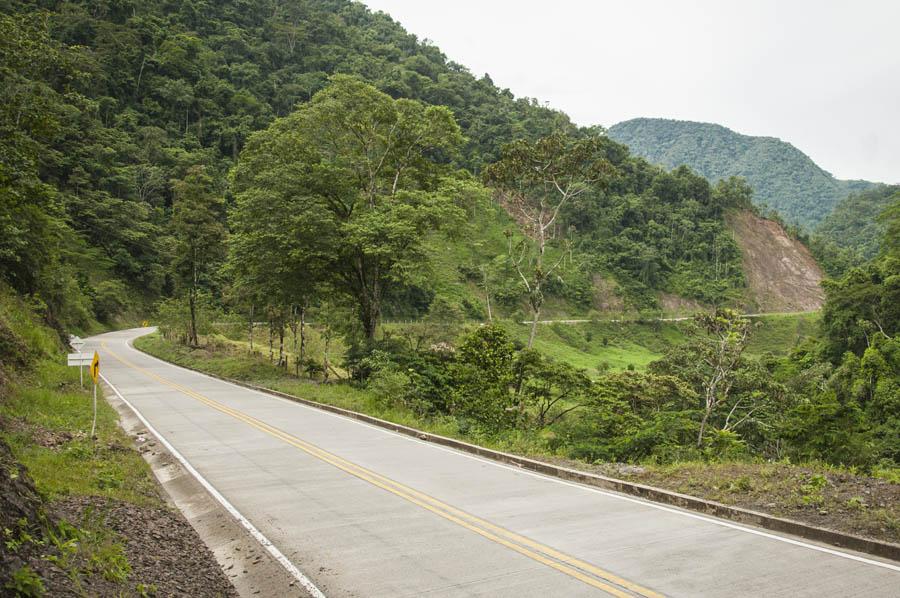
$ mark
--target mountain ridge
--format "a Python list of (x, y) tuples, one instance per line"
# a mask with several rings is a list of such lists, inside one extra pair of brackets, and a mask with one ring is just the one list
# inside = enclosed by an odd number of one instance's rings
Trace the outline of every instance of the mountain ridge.
[(713, 182), (731, 176), (743, 176), (754, 190), (754, 204), (775, 209), (790, 223), (813, 229), (845, 196), (875, 187), (878, 183), (862, 180), (839, 180), (793, 145), (776, 137), (744, 135), (720, 124), (683, 120), (641, 117), (617, 123), (608, 129), (611, 138), (628, 146), (633, 153), (668, 168), (686, 164)]

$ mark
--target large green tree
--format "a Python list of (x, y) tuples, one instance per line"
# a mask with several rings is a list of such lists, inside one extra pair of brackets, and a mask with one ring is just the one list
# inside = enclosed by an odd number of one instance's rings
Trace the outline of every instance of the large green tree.
[[(281, 216), (286, 234), (293, 235), (292, 257), (328, 273), (325, 282), (352, 302), (366, 339), (374, 339), (380, 318), (385, 294), (392, 285), (401, 285), (424, 263), (423, 235), (463, 216), (454, 202), (445, 177), (451, 173), (450, 160), (463, 140), (459, 129), (448, 109), (405, 99), (396, 100), (352, 76), (334, 76), (331, 84), (286, 118), (276, 120), (269, 128), (253, 136), (242, 154), (233, 179), (240, 210), (265, 196), (278, 197), (273, 206), (285, 206)], [(248, 235), (266, 234), (242, 229)]]
[(190, 169), (185, 177), (174, 184), (175, 198), (173, 207), (172, 226), (177, 245), (174, 266), (178, 287), (187, 297), (190, 313), (189, 344), (198, 345), (197, 302), (200, 293), (211, 288), (214, 275), (225, 254), (224, 201), (216, 190), (212, 179), (201, 165)]

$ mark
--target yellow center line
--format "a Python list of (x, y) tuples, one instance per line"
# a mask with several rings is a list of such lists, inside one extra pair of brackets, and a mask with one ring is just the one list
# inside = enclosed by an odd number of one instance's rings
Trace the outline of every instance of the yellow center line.
[[(626, 598), (635, 594), (649, 598), (662, 598), (661, 594), (622, 578), (612, 573), (470, 514), (419, 491), (353, 463), (231, 407), (225, 405), (132, 363), (109, 349), (104, 342), (100, 345), (115, 359), (127, 366), (206, 405), (246, 423), (351, 475), (398, 496), (443, 518), (532, 559), (615, 596)], [(615, 584), (619, 587), (609, 585), (595, 578)], [(619, 588), (630, 590), (631, 594)]]

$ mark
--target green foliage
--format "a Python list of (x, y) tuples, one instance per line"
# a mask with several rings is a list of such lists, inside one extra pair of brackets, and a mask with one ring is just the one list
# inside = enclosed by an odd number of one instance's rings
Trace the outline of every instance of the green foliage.
[[(446, 162), (462, 141), (460, 132), (449, 110), (409, 100), (397, 100), (352, 77), (334, 76), (331, 83), (287, 118), (276, 121), (270, 128), (253, 136), (233, 176), (238, 200), (235, 216), (240, 234), (232, 267), (246, 278), (259, 270), (256, 259), (244, 247), (263, 243), (255, 238), (285, 235), (291, 240), (275, 242), (275, 248), (294, 243), (292, 254), (262, 254), (281, 276), (299, 253), (322, 278), (309, 281), (313, 285), (326, 285), (352, 300), (367, 339), (373, 340), (387, 289), (410, 281), (410, 273), (423, 263), (426, 251), (422, 241), (424, 233), (464, 220), (450, 193), (456, 189), (444, 178), (451, 172)], [(286, 212), (270, 228), (259, 226), (260, 200), (270, 209), (273, 194), (276, 204), (286, 205)], [(275, 298), (290, 295), (282, 290)]]
[(200, 293), (194, 297), (193, 314), (189, 301), (185, 298), (172, 298), (163, 300), (156, 305), (156, 311), (160, 322), (159, 327), (161, 332), (168, 338), (176, 339), (185, 344), (190, 344), (194, 331), (199, 335), (209, 334), (212, 330), (211, 323), (221, 315), (221, 311), (208, 294)]
[(618, 170), (608, 190), (589, 193), (575, 199), (563, 213), (565, 225), (579, 232), (578, 245), (581, 252), (595, 256), (595, 268), (612, 273), (626, 293), (629, 300), (637, 308), (655, 307), (657, 291), (667, 291), (707, 303), (720, 304), (736, 298), (744, 285), (740, 253), (723, 220), (726, 210), (745, 208), (751, 193), (742, 182), (735, 180), (722, 181), (713, 189), (706, 180), (683, 166), (669, 173), (649, 165), (641, 159), (630, 158), (621, 148), (609, 157)]
[[(496, 88), (488, 77), (477, 79), (430, 44), (421, 42), (386, 16), (347, 0), (293, 2), (279, 10), (259, 10), (231, 0), (208, 7), (177, 10), (160, 1), (99, 8), (89, 1), (34, 3), (9, 1), (0, 22), (0, 71), (3, 81), (0, 108), (0, 274), (19, 291), (41, 296), (50, 319), (64, 326), (87, 327), (93, 317), (108, 319), (135, 304), (148, 303), (172, 292), (172, 281), (165, 276), (173, 257), (185, 257), (173, 248), (168, 233), (176, 184), (196, 165), (203, 165), (221, 191), (224, 176), (251, 135), (310, 99), (334, 73), (355, 74), (395, 98), (408, 98), (448, 107), (468, 137), (452, 160), (475, 171), (498, 156), (501, 145), (523, 135), (534, 137), (573, 127), (566, 116)], [(127, 292), (112, 292), (106, 281), (125, 285)]]
[(696, 404), (696, 394), (679, 379), (666, 375), (629, 371), (605, 374), (598, 381), (580, 416), (569, 423), (567, 432), (572, 438), (570, 455), (591, 461), (606, 460), (621, 461), (653, 458), (667, 462), (675, 455), (685, 457), (690, 450), (682, 451), (679, 447), (689, 446), (696, 433), (696, 423), (691, 416)]
[(847, 273), (851, 268), (859, 266), (876, 257), (879, 252), (881, 241), (885, 237), (886, 219), (882, 218), (882, 213), (892, 205), (900, 205), (900, 187), (883, 185), (861, 192), (852, 194), (841, 201), (834, 208), (816, 228), (810, 243), (810, 247), (817, 261), (831, 277), (840, 277)]
[(13, 596), (19, 596), (31, 598), (37, 598), (44, 595), (45, 589), (43, 582), (36, 572), (27, 565), (26, 564), (14, 571), (10, 579), (3, 585), (4, 589), (11, 591)]
[(559, 272), (569, 252), (564, 252), (557, 259), (544, 263), (548, 245), (557, 238), (559, 212), (570, 202), (593, 187), (604, 187), (614, 168), (605, 157), (611, 144), (607, 138), (595, 135), (579, 139), (557, 133), (534, 141), (520, 140), (503, 147), (501, 159), (485, 169), (484, 180), (499, 190), (510, 211), (521, 220), (525, 234), (515, 247), (510, 241), (510, 260), (519, 275), (532, 313), (532, 328), (527, 347), (532, 347), (547, 288), (554, 281), (562, 281)]
[(823, 284), (827, 300), (822, 312), (822, 321), (825, 338), (825, 349), (827, 357), (835, 364), (847, 350), (861, 356), (867, 346), (871, 346), (873, 338), (881, 336), (893, 337), (900, 329), (900, 259), (887, 257), (852, 270), (841, 280), (826, 280)]
[(793, 146), (776, 138), (745, 136), (715, 124), (647, 118), (638, 118), (614, 125), (608, 132), (612, 138), (628, 146), (633, 153), (670, 169), (685, 164), (713, 182), (735, 176), (744, 177), (753, 189), (756, 204), (776, 209), (789, 223), (797, 223), (804, 227), (813, 228), (827, 215), (838, 202), (852, 192), (861, 192), (875, 185), (866, 181), (840, 181), (819, 167), (808, 157)]
[(213, 181), (202, 166), (191, 167), (184, 178), (174, 184), (174, 196), (172, 226), (176, 244), (172, 268), (176, 278), (176, 290), (187, 297), (190, 320), (187, 341), (196, 345), (198, 341), (197, 314), (197, 303), (199, 294), (214, 287), (212, 279), (224, 257), (226, 232), (223, 222), (224, 216), (224, 203), (213, 188)]
[(894, 237), (900, 224), (900, 202), (895, 201), (884, 213), (884, 235), (878, 258), (864, 265), (850, 270), (842, 279), (825, 282), (826, 300), (822, 315), (823, 340), (819, 347), (800, 348), (792, 354), (786, 376), (801, 399), (787, 414), (783, 435), (791, 441), (792, 450), (802, 458), (821, 458), (829, 461), (870, 467), (879, 462), (896, 464), (900, 455), (900, 366), (900, 307), (900, 262)]
[(459, 348), (451, 374), (454, 381), (453, 392), (450, 402), (450, 413), (472, 419), (489, 430), (496, 431), (515, 421), (514, 398), (510, 393), (510, 387), (513, 382), (514, 346), (504, 330), (496, 326), (485, 326), (477, 329), (465, 339)]

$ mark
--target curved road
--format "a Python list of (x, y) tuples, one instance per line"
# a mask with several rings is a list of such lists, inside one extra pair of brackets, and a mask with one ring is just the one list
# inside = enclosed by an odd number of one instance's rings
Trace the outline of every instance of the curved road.
[(132, 348), (129, 341), (150, 329), (134, 329), (92, 337), (83, 351), (99, 350), (104, 378), (170, 445), (326, 596), (538, 596), (900, 596), (900, 564), (832, 549), (512, 468), (279, 398), (239, 387), (159, 361)]

